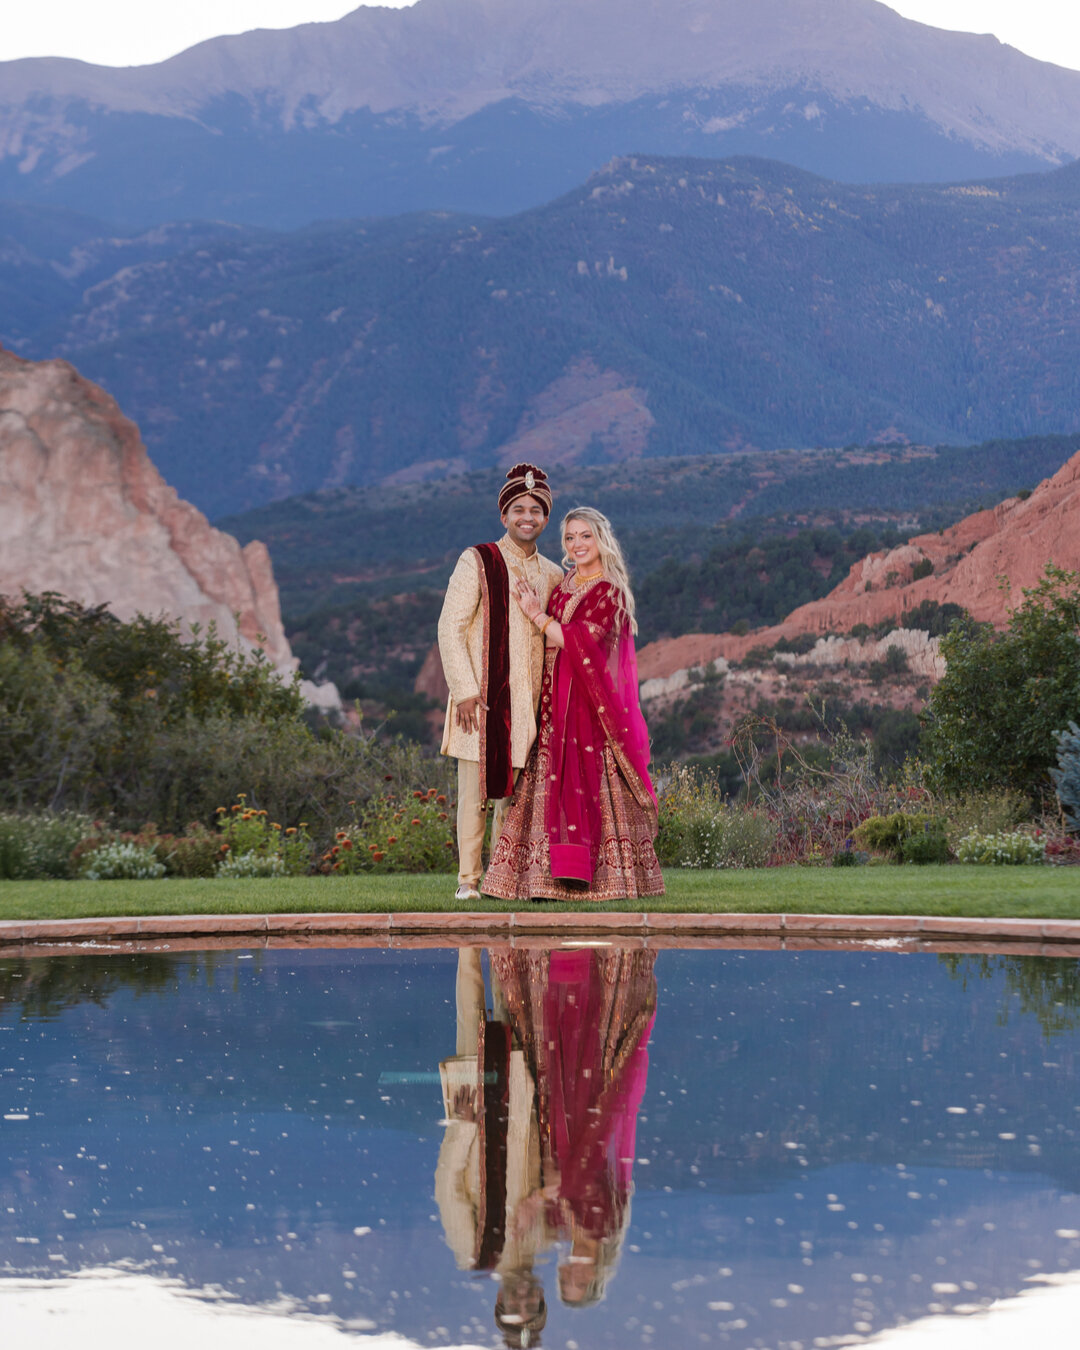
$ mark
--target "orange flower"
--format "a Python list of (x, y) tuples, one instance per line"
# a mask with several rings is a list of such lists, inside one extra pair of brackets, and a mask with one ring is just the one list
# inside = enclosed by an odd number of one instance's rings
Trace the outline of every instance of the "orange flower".
[(392, 845), (399, 841), (396, 836), (390, 836), (387, 840), (387, 845)]
[(447, 801), (447, 797), (443, 794), (439, 794), (436, 799), (438, 804), (445, 805)]
[(339, 854), (340, 850), (340, 846), (336, 845), (331, 849), (331, 856), (335, 857)]
[(215, 814), (223, 814), (227, 813), (227, 807), (219, 806), (216, 810)]
[(343, 850), (347, 851), (351, 851), (353, 847), (352, 841), (348, 839), (345, 839), (341, 846)]
[(271, 828), (274, 830), (280, 831), (282, 828), (281, 824), (274, 822), (276, 823), (272, 823)]
[(287, 827), (285, 831), (285, 835), (292, 835), (296, 833), (296, 827)]
[(423, 799), (425, 794), (421, 791), (417, 790), (413, 792), (413, 797), (416, 799)]
[(238, 800), (242, 801), (246, 800), (247, 794), (245, 793), (237, 793)]
[(227, 853), (230, 849), (230, 845), (227, 843), (223, 843), (220, 847), (220, 853)]
[(444, 811), (439, 813), (438, 818), (444, 821), (448, 819), (448, 813)]
[(341, 866), (341, 862), (335, 862), (332, 866), (331, 871), (335, 871), (339, 870)]
[(437, 789), (432, 788), (428, 790), (427, 797), (432, 798), (436, 797)]
[(451, 850), (454, 846), (452, 840), (447, 840), (443, 846)]
[(372, 856), (374, 861), (378, 862), (382, 861), (385, 855), (383, 852), (375, 851)]
[(420, 826), (421, 822), (420, 818), (414, 818), (410, 821), (412, 826)]
[(346, 838), (346, 833), (342, 831), (337, 831), (334, 837), (339, 841), (340, 841)]
[(369, 852), (374, 853), (377, 849), (377, 845), (373, 844), (368, 845)]
[(393, 775), (387, 774), (384, 777), (384, 781), (389, 782), (393, 781)]

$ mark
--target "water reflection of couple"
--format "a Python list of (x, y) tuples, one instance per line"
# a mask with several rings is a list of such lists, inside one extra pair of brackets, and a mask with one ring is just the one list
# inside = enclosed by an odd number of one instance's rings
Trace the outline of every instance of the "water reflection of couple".
[(566, 575), (536, 552), (536, 539), (548, 522), (552, 498), (545, 474), (532, 465), (511, 468), (499, 499), (504, 538), (464, 551), (451, 577), (439, 625), (439, 647), (450, 693), (442, 751), (458, 759), (459, 899), (479, 898), (485, 806), (494, 803), (491, 862), (483, 881), (484, 893), (507, 899), (605, 900), (663, 894), (663, 882), (654, 849), (658, 808), (648, 772), (649, 739), (638, 701), (634, 604), (625, 563), (607, 517), (588, 507), (574, 508), (561, 522)]
[(584, 1307), (601, 1299), (618, 1257), (629, 1217), (637, 1112), (645, 1088), (648, 1039), (656, 1011), (655, 954), (642, 950), (525, 950), (499, 946), (490, 951), (492, 1011), (488, 1013), (479, 948), (460, 951), (457, 980), (457, 1056), (441, 1065), (447, 1123), (436, 1174), (436, 1196), (447, 1240), (461, 1269), (488, 1270), (500, 1277), (494, 1316), (508, 1347), (536, 1346), (547, 1316), (544, 1290), (534, 1264), (555, 1243), (565, 1247), (558, 1269), (558, 1295), (567, 1306)]

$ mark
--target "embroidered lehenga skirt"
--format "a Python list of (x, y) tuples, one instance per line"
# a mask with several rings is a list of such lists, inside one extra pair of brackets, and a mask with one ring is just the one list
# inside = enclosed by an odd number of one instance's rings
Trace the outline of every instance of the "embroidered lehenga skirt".
[(655, 819), (639, 804), (620, 770), (612, 747), (604, 745), (599, 797), (601, 825), (600, 843), (591, 884), (551, 877), (549, 841), (545, 821), (545, 788), (549, 778), (551, 727), (551, 684), (554, 653), (549, 652), (546, 659), (539, 734), (518, 781), (481, 887), (483, 894), (509, 900), (544, 899), (597, 902), (662, 895), (665, 887), (654, 847)]

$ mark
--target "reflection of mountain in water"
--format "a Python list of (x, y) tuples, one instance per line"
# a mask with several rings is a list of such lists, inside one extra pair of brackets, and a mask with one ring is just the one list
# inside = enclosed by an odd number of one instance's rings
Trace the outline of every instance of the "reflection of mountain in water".
[[(541, 1254), (536, 1267), (550, 1294), (545, 1342), (607, 1345), (733, 1343), (865, 1334), (905, 1318), (1015, 1292), (1032, 1272), (1080, 1267), (1080, 1225), (1071, 1083), (1077, 1033), (1066, 1029), (1049, 1042), (997, 970), (964, 986), (933, 956), (853, 953), (664, 952), (657, 960), (659, 1012), (649, 1045), (648, 1085), (637, 1118), (632, 1216), (604, 1302), (580, 1311), (557, 1302), (554, 1254)], [(0, 1172), (0, 1265), (41, 1275), (130, 1257), (196, 1285), (217, 1283), (247, 1302), (288, 1294), (329, 1319), (361, 1319), (425, 1342), (491, 1344), (494, 1288), (486, 1277), (455, 1269), (433, 1197), (442, 1105), (430, 1072), (454, 1043), (456, 953), (317, 952), (221, 958), (210, 982), (189, 959), (174, 959), (178, 980), (168, 999), (139, 999), (126, 989), (22, 1023), (0, 1009), (4, 1168)], [(380, 1088), (380, 1074), (419, 1079)]]

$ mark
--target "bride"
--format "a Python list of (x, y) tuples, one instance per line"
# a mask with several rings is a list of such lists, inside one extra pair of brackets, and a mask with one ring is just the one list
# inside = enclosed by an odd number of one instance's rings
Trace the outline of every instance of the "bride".
[(611, 900), (664, 894), (664, 885), (654, 849), (658, 803), (648, 774), (649, 742), (638, 700), (635, 606), (625, 562), (608, 518), (593, 508), (579, 507), (566, 514), (561, 527), (565, 566), (571, 567), (545, 609), (537, 592), (523, 579), (510, 589), (517, 603), (546, 639), (539, 733), (520, 777), (481, 889), (486, 895), (507, 899)]

